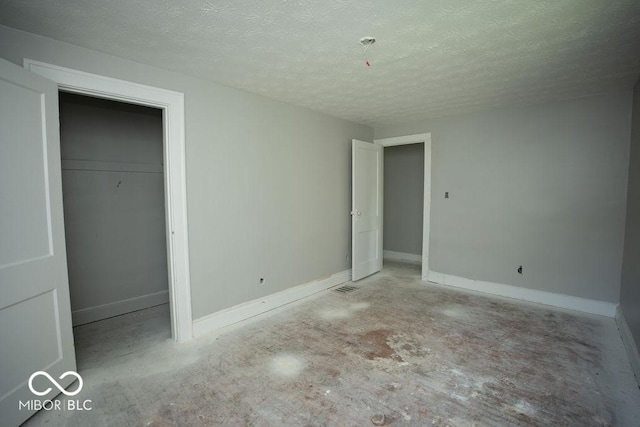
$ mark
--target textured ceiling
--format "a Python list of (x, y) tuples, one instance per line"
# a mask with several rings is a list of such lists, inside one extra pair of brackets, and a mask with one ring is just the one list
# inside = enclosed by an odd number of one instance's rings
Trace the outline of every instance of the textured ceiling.
[[(271, 97), (356, 122), (376, 126), (497, 107), (524, 105), (632, 87), (640, 72), (640, 0), (407, 0), (401, 1), (295, 0), (265, 1), (169, 0), (0, 0), (0, 23), (8, 26)], [(374, 36), (378, 42), (365, 53), (358, 40), (366, 36)]]

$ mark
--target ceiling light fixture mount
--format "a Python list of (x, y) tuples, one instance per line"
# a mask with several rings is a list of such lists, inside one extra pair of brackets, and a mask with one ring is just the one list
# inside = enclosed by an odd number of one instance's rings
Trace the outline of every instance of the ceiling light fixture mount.
[(367, 51), (376, 41), (377, 40), (373, 37), (362, 37), (359, 42), (363, 47), (363, 52), (365, 55), (365, 63), (367, 67), (371, 66), (370, 60), (369, 62), (367, 55)]
[(369, 47), (375, 43), (376, 41), (377, 40), (373, 37), (364, 37), (360, 39), (360, 44), (365, 47)]

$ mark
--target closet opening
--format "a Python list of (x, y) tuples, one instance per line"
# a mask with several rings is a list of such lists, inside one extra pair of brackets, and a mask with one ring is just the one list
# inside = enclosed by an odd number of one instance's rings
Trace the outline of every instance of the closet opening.
[(64, 216), (68, 271), (74, 336), (79, 369), (100, 364), (100, 360), (152, 340), (166, 340), (171, 338), (171, 325), (167, 260), (167, 232), (165, 213), (164, 140), (163, 109), (59, 91), (59, 104)]

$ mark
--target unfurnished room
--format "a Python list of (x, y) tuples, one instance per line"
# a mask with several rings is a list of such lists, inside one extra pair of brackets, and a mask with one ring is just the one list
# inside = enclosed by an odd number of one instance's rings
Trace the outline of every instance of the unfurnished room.
[(372, 426), (395, 425), (473, 426), (638, 426), (640, 413), (640, 4), (636, 0), (490, 1), (195, 1), (0, 0), (0, 426)]

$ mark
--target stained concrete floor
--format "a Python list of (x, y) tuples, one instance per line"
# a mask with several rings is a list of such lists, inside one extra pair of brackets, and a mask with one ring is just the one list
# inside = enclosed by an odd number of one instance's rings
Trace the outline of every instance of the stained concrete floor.
[(72, 399), (92, 399), (92, 411), (42, 411), (27, 421), (28, 426), (237, 425), (359, 425), (492, 425), (607, 425), (636, 426), (640, 424), (640, 393), (613, 319), (582, 314), (421, 283), (418, 266), (387, 262), (383, 271), (355, 284), (359, 289), (345, 295), (329, 290), (224, 333), (177, 345), (170, 340), (168, 309), (166, 305), (75, 328), (78, 368), (85, 381), (83, 392)]

